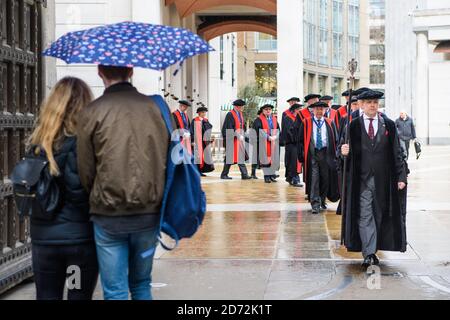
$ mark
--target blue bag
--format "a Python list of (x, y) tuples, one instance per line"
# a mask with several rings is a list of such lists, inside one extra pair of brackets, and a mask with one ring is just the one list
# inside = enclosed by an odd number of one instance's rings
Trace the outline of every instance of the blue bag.
[[(203, 221), (206, 211), (206, 196), (201, 186), (201, 180), (198, 166), (194, 163), (193, 158), (182, 145), (179, 139), (171, 139), (167, 162), (165, 190), (161, 210), (161, 218), (160, 231), (166, 234), (176, 241), (176, 245), (171, 248), (166, 245), (160, 240), (162, 247), (167, 250), (172, 250), (176, 248), (180, 240), (184, 238), (190, 238), (196, 233)], [(159, 108), (168, 130), (170, 138), (173, 131), (170, 111), (164, 99), (158, 95), (151, 96), (151, 98)]]

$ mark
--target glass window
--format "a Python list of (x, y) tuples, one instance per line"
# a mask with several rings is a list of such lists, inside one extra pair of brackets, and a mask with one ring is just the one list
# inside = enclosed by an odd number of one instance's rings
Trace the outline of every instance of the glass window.
[(276, 51), (277, 49), (277, 38), (271, 35), (262, 33), (256, 33), (256, 39), (255, 44), (256, 48), (254, 49), (261, 51)]
[(326, 90), (326, 86), (327, 78), (326, 76), (319, 76), (318, 80), (319, 92), (320, 95), (325, 95), (327, 94)]
[(333, 67), (340, 68), (343, 66), (343, 35), (339, 33), (333, 33)]
[(341, 90), (341, 85), (342, 79), (340, 78), (332, 78), (332, 94), (334, 98), (334, 101), (338, 103), (340, 102), (341, 92), (344, 90)]
[(370, 45), (370, 60), (379, 60), (384, 61), (385, 59), (385, 46), (383, 45)]
[(385, 0), (369, 0), (369, 14), (371, 19), (385, 19)]
[(333, 0), (333, 46), (332, 63), (333, 67), (340, 68), (343, 66), (343, 8), (343, 4), (342, 0)]
[(370, 68), (370, 83), (373, 84), (384, 84), (385, 82), (385, 66), (383, 65), (371, 65)]
[(265, 96), (270, 97), (277, 97), (277, 63), (255, 63), (255, 76), (256, 82), (259, 87), (264, 90)]

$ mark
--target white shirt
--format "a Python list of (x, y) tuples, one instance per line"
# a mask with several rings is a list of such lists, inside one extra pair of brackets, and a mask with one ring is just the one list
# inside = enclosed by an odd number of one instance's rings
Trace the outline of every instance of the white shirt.
[[(327, 147), (328, 146), (327, 141), (328, 136), (327, 135), (327, 127), (325, 122), (326, 122), (325, 118), (323, 118), (320, 120), (322, 124), (321, 131), (322, 141), (322, 145), (323, 147)], [(315, 145), (316, 145), (317, 136), (317, 132), (318, 128), (317, 127), (316, 122), (319, 123), (319, 120), (315, 117), (314, 116), (315, 121), (313, 121), (313, 137)]]
[(377, 134), (378, 130), (378, 121), (379, 123), (378, 115), (375, 116), (375, 118), (371, 118), (369, 117), (364, 113), (363, 117), (365, 126), (365, 128), (368, 135), (369, 133), (370, 119), (374, 119), (373, 123), (374, 133), (374, 138)]

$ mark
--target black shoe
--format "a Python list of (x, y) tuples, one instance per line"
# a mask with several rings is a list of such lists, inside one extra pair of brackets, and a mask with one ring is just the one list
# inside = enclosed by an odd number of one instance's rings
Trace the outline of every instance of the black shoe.
[(243, 175), (242, 178), (242, 180), (250, 180), (253, 178), (248, 175)]
[(376, 254), (373, 254), (372, 256), (373, 264), (378, 266), (380, 263), (380, 261)]
[(255, 180), (256, 180), (260, 179), (255, 175), (252, 175), (251, 178)]
[(322, 210), (327, 210), (328, 208), (326, 202), (322, 202), (321, 207)]
[(275, 177), (276, 176), (272, 176), (271, 175), (270, 180), (275, 183), (278, 182)]
[(303, 185), (298, 183), (291, 182), (290, 185), (290, 186), (294, 187), (299, 188), (303, 187)]
[(232, 178), (227, 175), (224, 175), (220, 177), (222, 178), (220, 179), (225, 180), (232, 180)]
[(371, 255), (370, 255), (366, 257), (363, 262), (361, 266), (362, 268), (366, 269), (370, 267), (373, 263), (373, 261)]
[(272, 183), (272, 180), (268, 177), (264, 177), (265, 183)]
[(312, 210), (312, 214), (314, 214), (315, 215), (320, 213), (320, 209), (318, 208), (313, 208)]
[(200, 173), (201, 177), (206, 177), (208, 176), (202, 173)]

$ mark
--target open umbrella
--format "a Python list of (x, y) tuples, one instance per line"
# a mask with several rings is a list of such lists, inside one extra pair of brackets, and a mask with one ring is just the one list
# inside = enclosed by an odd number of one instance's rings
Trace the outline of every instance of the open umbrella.
[(107, 66), (139, 67), (161, 71), (179, 62), (181, 64), (185, 59), (215, 50), (209, 44), (197, 35), (185, 29), (167, 26), (133, 22), (124, 22), (116, 24), (108, 25), (75, 32), (70, 32), (61, 37), (42, 53), (45, 55), (58, 58), (69, 64), (99, 64)]

